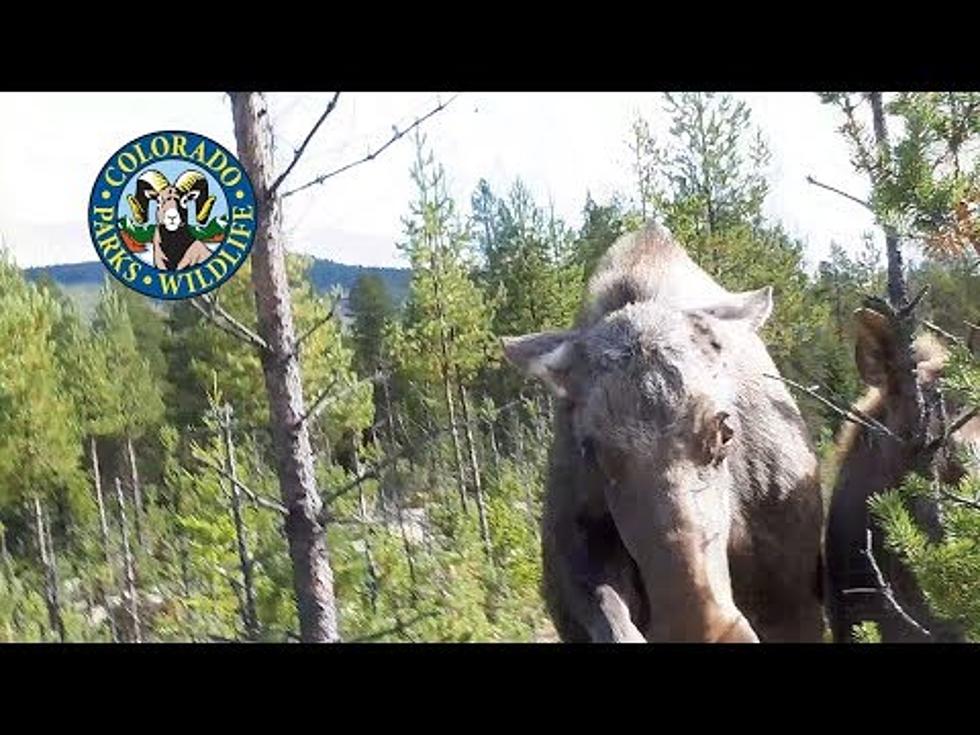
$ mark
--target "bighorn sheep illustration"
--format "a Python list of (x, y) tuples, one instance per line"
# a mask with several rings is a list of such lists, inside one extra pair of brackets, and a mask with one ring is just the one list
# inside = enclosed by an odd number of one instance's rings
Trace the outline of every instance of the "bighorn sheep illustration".
[(135, 194), (128, 197), (134, 220), (140, 225), (146, 222), (151, 201), (157, 201), (157, 224), (153, 237), (153, 263), (156, 268), (169, 271), (180, 270), (200, 263), (210, 258), (211, 252), (192, 232), (189, 226), (188, 206), (191, 201), (197, 201), (197, 211), (196, 218), (199, 225), (206, 222), (216, 199), (213, 195), (209, 196), (207, 180), (202, 173), (189, 169), (182, 172), (172, 184), (159, 170), (151, 169), (141, 174), (137, 181)]

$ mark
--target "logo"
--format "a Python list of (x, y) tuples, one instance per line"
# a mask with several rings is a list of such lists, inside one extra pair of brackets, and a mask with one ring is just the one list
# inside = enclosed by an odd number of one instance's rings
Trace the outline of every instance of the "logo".
[(101, 169), (92, 190), (89, 207), (89, 230), (99, 258), (114, 277), (128, 287), (152, 298), (171, 300), (191, 298), (216, 289), (239, 269), (250, 253), (257, 225), (254, 190), (242, 166), (227, 149), (206, 137), (195, 133), (170, 131), (147, 134), (118, 150)]

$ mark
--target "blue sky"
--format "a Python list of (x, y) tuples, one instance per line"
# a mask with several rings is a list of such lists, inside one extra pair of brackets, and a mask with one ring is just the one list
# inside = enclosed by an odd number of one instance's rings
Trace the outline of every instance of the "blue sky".
[[(230, 105), (222, 93), (1, 93), (0, 118), (0, 237), (20, 266), (95, 260), (87, 234), (86, 207), (93, 179), (107, 158), (126, 142), (154, 130), (183, 129), (201, 133), (235, 151)], [(520, 175), (541, 204), (553, 203), (556, 213), (577, 227), (587, 190), (600, 202), (616, 191), (630, 191), (627, 139), (630, 120), (637, 110), (650, 119), (655, 132), (665, 133), (668, 123), (655, 93), (492, 93), (466, 92), (424, 126), (429, 142), (446, 169), (452, 194), (465, 210), (478, 180), (484, 176), (499, 195)], [(746, 100), (774, 155), (767, 174), (773, 188), (766, 205), (767, 214), (805, 241), (811, 265), (827, 253), (832, 240), (855, 252), (863, 234), (874, 227), (868, 211), (805, 183), (808, 174), (861, 197), (869, 184), (851, 168), (845, 143), (835, 131), (839, 121), (833, 109), (821, 105), (815, 93), (750, 93), (737, 95)], [(342, 262), (369, 265), (403, 265), (396, 247), (413, 192), (409, 174), (413, 153), (411, 141), (403, 138), (377, 159), (286, 200), (284, 222), (289, 248)], [(345, 93), (287, 182), (287, 189), (363, 155), (390, 136), (392, 124), (403, 128), (449, 94), (417, 93)], [(273, 94), (269, 96), (277, 143), (277, 163), (283, 168), (333, 94)]]

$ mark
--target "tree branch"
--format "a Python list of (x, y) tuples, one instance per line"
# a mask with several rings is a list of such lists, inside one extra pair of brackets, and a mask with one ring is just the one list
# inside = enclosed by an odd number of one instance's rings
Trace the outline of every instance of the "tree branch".
[(810, 184), (819, 187), (837, 194), (858, 204), (872, 212), (874, 211), (870, 203), (827, 184), (822, 183), (811, 176), (807, 174), (806, 181)]
[[(268, 344), (259, 336), (232, 316), (222, 307), (218, 304), (216, 298), (210, 299), (204, 296), (189, 299), (191, 306), (225, 332), (265, 352), (271, 351)], [(203, 301), (207, 308), (201, 305), (198, 300)], [(219, 321), (218, 316), (224, 319), (226, 323)]]
[(317, 416), (320, 412), (324, 403), (330, 395), (336, 385), (337, 381), (335, 378), (312, 402), (306, 411), (300, 418), (297, 424), (301, 424)]
[(333, 318), (339, 301), (334, 300), (331, 305), (328, 314), (319, 320), (302, 334), (296, 341), (294, 350), (298, 351), (305, 342), (321, 327)]
[(433, 617), (437, 614), (436, 611), (428, 611), (419, 614), (408, 621), (399, 621), (396, 625), (386, 629), (372, 633), (350, 641), (352, 643), (366, 643), (383, 637), (391, 634), (404, 632), (412, 626), (423, 620)]
[[(316, 418), (325, 408), (328, 402), (332, 402), (346, 397), (366, 381), (362, 380), (351, 384), (346, 387), (339, 393), (333, 396), (329, 395), (336, 385), (336, 381), (334, 381), (315, 398), (310, 407), (299, 420), (300, 423)], [(383, 373), (379, 372), (367, 380), (367, 382), (375, 383), (385, 379)]]
[(923, 320), (922, 323), (925, 327), (939, 335), (954, 344), (960, 345), (964, 344), (963, 340), (938, 326), (932, 322), (927, 320)]
[(453, 102), (458, 95), (454, 95), (446, 102), (441, 102), (433, 109), (421, 118), (417, 118), (409, 127), (401, 131), (396, 128), (393, 136), (381, 146), (364, 157), (321, 175), (302, 185), (286, 192), (281, 196), (284, 199), (313, 186), (321, 184), (327, 180), (356, 166), (365, 163), (374, 159), (401, 138), (419, 126), (428, 119), (439, 112)]
[(932, 638), (932, 634), (907, 613), (898, 602), (894, 595), (890, 586), (885, 580), (873, 553), (873, 540), (872, 531), (869, 527), (867, 534), (866, 549), (862, 552), (867, 558), (874, 574), (882, 597), (892, 612), (896, 614), (907, 624), (928, 640)]
[(924, 285), (919, 291), (909, 302), (906, 306), (901, 309), (899, 313), (899, 318), (908, 318), (914, 311), (923, 298), (927, 295), (930, 289), (929, 285)]
[(814, 391), (821, 390), (835, 400), (838, 401), (837, 406), (845, 405), (848, 412), (886, 432), (887, 428), (876, 419), (863, 411), (854, 405), (848, 405), (847, 400), (826, 385), (821, 383), (813, 377), (814, 376), (797, 361), (792, 360), (790, 365), (802, 375), (811, 381), (812, 385), (810, 389)]
[(307, 146), (322, 124), (334, 109), (340, 96), (340, 92), (336, 92), (323, 113), (314, 125), (298, 149), (295, 150), (292, 161), (281, 175), (277, 177), (267, 192), (267, 197), (270, 199), (274, 196), (279, 187), (297, 164), (304, 152)]
[(975, 510), (980, 510), (980, 502), (962, 497), (944, 489), (940, 489), (940, 495), (945, 498), (951, 501), (971, 508)]
[(945, 432), (945, 436), (947, 440), (957, 431), (978, 415), (980, 415), (980, 407), (973, 407), (964, 410), (952, 421)]
[(223, 468), (206, 457), (199, 454), (192, 454), (193, 458), (217, 472), (226, 479), (233, 481), (238, 488), (255, 504), (268, 509), (273, 510), (283, 515), (287, 515), (288, 511), (285, 506), (278, 502), (267, 498), (253, 491), (246, 486), (237, 478), (233, 477), (229, 474)]
[[(326, 496), (320, 518), (321, 522), (329, 520), (328, 506), (335, 500), (358, 486), (365, 481), (379, 477), (381, 472), (393, 464), (410, 450), (433, 440), (443, 433), (450, 431), (452, 425), (434, 428), (423, 434), (421, 439), (390, 454), (381, 462), (366, 470), (342, 487)], [(522, 404), (522, 400), (518, 399), (502, 406), (497, 411), (497, 416)], [(455, 427), (460, 428), (459, 421)]]
[(778, 375), (764, 374), (764, 377), (782, 382), (819, 401), (846, 420), (860, 425), (875, 432), (889, 437), (900, 443), (905, 441), (896, 435), (884, 425), (863, 413), (859, 415), (850, 408), (843, 408), (818, 393), (814, 388), (805, 386), (787, 378)]

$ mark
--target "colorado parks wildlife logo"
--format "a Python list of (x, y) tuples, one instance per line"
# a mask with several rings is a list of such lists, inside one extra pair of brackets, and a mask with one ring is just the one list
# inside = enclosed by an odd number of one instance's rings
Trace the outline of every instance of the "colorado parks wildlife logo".
[(254, 191), (242, 165), (225, 148), (199, 133), (168, 131), (147, 134), (119, 149), (101, 169), (92, 191), (89, 208), (89, 230), (99, 257), (115, 278), (130, 288), (150, 297), (172, 300), (198, 296), (217, 288), (238, 270), (250, 253), (257, 225)]

